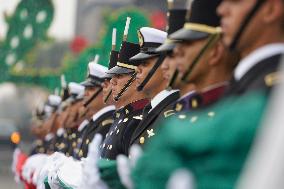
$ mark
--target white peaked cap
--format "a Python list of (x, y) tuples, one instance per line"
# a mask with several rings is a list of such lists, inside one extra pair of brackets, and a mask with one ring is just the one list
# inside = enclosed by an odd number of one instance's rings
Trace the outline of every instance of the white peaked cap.
[(82, 85), (74, 82), (70, 82), (68, 86), (69, 90), (70, 93), (74, 95), (82, 97), (84, 95), (85, 91), (85, 87)]
[(167, 33), (163, 31), (153, 28), (149, 27), (141, 27), (143, 28), (139, 28), (141, 29), (139, 30), (143, 38), (143, 42), (146, 43), (162, 43), (160, 44), (164, 43), (167, 37)]
[(96, 77), (101, 78), (103, 77), (105, 73), (108, 69), (107, 67), (94, 62), (90, 62), (88, 65), (88, 67), (89, 75), (92, 76)]
[(60, 96), (56, 95), (49, 95), (48, 97), (48, 101), (49, 105), (54, 106), (59, 106), (61, 102), (62, 101)]

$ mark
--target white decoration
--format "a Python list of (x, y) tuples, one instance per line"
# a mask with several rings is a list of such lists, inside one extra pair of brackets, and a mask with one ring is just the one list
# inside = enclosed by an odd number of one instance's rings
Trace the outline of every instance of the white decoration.
[(31, 25), (30, 24), (26, 26), (24, 30), (23, 35), (26, 39), (30, 39), (33, 35), (33, 29)]
[(36, 22), (39, 23), (43, 23), (45, 20), (47, 16), (47, 15), (46, 11), (39, 11), (36, 16)]
[(19, 43), (19, 37), (18, 36), (14, 36), (11, 40), (10, 42), (10, 46), (14, 49), (18, 47)]

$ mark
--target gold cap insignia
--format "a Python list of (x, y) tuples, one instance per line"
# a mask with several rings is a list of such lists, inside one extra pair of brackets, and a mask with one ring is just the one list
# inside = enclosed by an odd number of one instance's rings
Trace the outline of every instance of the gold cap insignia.
[(140, 47), (142, 47), (144, 44), (144, 40), (143, 36), (139, 30), (138, 30), (137, 34), (138, 32), (138, 38)]

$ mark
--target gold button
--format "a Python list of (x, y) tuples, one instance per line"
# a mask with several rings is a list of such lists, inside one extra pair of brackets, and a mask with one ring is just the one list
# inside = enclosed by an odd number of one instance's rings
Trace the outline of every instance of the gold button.
[(76, 134), (74, 132), (72, 135), (72, 138), (76, 138)]
[(123, 121), (124, 123), (128, 121), (128, 118), (125, 118)]
[(87, 146), (89, 144), (90, 140), (88, 138), (86, 141)]
[(144, 144), (145, 140), (145, 138), (144, 137), (140, 137), (140, 141), (139, 139), (140, 144)]
[(192, 107), (195, 108), (198, 106), (198, 103), (196, 99), (193, 99), (192, 102)]
[(77, 140), (78, 143), (81, 143), (82, 141), (81, 137), (80, 139), (79, 137)]
[(77, 142), (73, 142), (72, 145), (73, 148), (75, 148), (77, 144), (75, 143)]
[(79, 156), (82, 157), (83, 155), (83, 151), (81, 149), (79, 152)]

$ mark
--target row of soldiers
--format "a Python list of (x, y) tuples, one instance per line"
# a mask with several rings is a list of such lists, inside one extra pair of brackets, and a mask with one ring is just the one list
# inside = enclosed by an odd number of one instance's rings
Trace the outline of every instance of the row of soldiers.
[(112, 43), (108, 68), (102, 65), (98, 56), (88, 64), (88, 76), (84, 82), (63, 84), (64, 92), (62, 96), (50, 95), (43, 108), (39, 109), (36, 114), (32, 131), (38, 137), (30, 157), (25, 157), (17, 150), (15, 154), (15, 175), (25, 183), (25, 188), (97, 188), (101, 189), (110, 188), (217, 188), (235, 188), (265, 111), (272, 90), (281, 80), (279, 67), (284, 51), (284, 0), (254, 0), (250, 1), (212, 0), (192, 0), (188, 9), (175, 9), (171, 0), (169, 4), (167, 32), (148, 27), (139, 28), (138, 34), (139, 44), (132, 43), (127, 41), (128, 30), (131, 25), (127, 17), (123, 39), (119, 52), (115, 51), (116, 39), (116, 29), (113, 30)]

